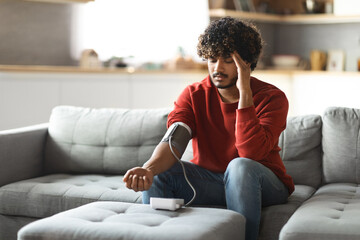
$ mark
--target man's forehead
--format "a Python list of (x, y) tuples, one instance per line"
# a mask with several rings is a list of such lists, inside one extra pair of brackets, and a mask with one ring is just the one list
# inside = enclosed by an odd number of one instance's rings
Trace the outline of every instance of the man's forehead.
[(232, 58), (230, 54), (223, 54), (225, 55), (211, 56), (210, 55), (209, 59), (213, 59), (224, 58), (222, 59)]

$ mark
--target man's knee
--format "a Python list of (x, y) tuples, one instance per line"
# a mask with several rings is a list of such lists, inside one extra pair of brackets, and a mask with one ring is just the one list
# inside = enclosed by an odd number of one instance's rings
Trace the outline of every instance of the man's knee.
[(255, 169), (259, 167), (259, 163), (251, 159), (247, 158), (243, 158), (239, 157), (240, 158), (236, 158), (231, 161), (230, 162), (227, 167), (227, 170), (238, 170), (243, 169), (250, 170)]
[(225, 172), (225, 177), (228, 177), (232, 175), (241, 176), (246, 176), (253, 175), (253, 173), (256, 173), (260, 163), (257, 162), (251, 159), (245, 158), (239, 158), (241, 157), (233, 159), (233, 160), (229, 163)]

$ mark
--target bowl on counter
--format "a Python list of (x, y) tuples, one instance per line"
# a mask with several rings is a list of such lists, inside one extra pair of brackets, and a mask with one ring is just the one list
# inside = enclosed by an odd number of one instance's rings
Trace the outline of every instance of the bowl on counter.
[(272, 55), (272, 62), (274, 67), (277, 68), (294, 68), (298, 67), (301, 61), (301, 57), (297, 55), (290, 55), (280, 54), (278, 55)]

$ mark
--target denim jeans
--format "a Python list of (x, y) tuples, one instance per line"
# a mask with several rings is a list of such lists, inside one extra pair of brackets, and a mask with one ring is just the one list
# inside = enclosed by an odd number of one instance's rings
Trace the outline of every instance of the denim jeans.
[[(198, 166), (190, 162), (183, 162), (185, 166), (186, 172), (189, 180), (196, 190), (196, 197), (191, 205), (214, 206), (223, 206), (240, 213), (246, 218), (246, 240), (257, 240), (261, 215), (261, 208), (267, 206), (275, 204), (281, 204), (286, 202), (289, 194), (287, 188), (270, 169), (255, 161), (245, 158), (235, 158), (229, 164), (225, 173), (215, 173)], [(154, 177), (153, 184), (149, 190), (143, 192), (143, 203), (149, 204), (151, 197), (176, 198), (183, 198), (186, 204), (193, 196), (193, 192), (184, 177), (182, 168), (180, 164), (176, 163), (172, 168)]]

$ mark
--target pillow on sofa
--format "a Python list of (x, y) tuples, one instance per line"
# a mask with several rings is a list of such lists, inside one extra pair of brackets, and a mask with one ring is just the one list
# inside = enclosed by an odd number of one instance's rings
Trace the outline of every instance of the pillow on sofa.
[(302, 116), (292, 117), (288, 119), (286, 128), (279, 137), (279, 146), (282, 150), (280, 152), (282, 158), (288, 174), (292, 176), (295, 184), (308, 185), (317, 188), (321, 183), (321, 129), (322, 125), (321, 116), (317, 115), (308, 115)]
[(322, 142), (324, 154), (323, 159), (323, 175), (325, 183), (343, 182), (350, 183), (360, 183), (360, 109), (345, 108), (337, 107), (333, 107), (326, 110), (323, 117), (323, 138)]
[(141, 165), (148, 160), (157, 144), (159, 143), (166, 131), (166, 126), (167, 116), (170, 111), (169, 109), (154, 109), (144, 110), (138, 109), (134, 110), (124, 109), (95, 109), (67, 106), (58, 106), (53, 109), (50, 119), (49, 126), (49, 134), (46, 145), (45, 154), (45, 170), (49, 172), (78, 173), (123, 174), (130, 168)]

